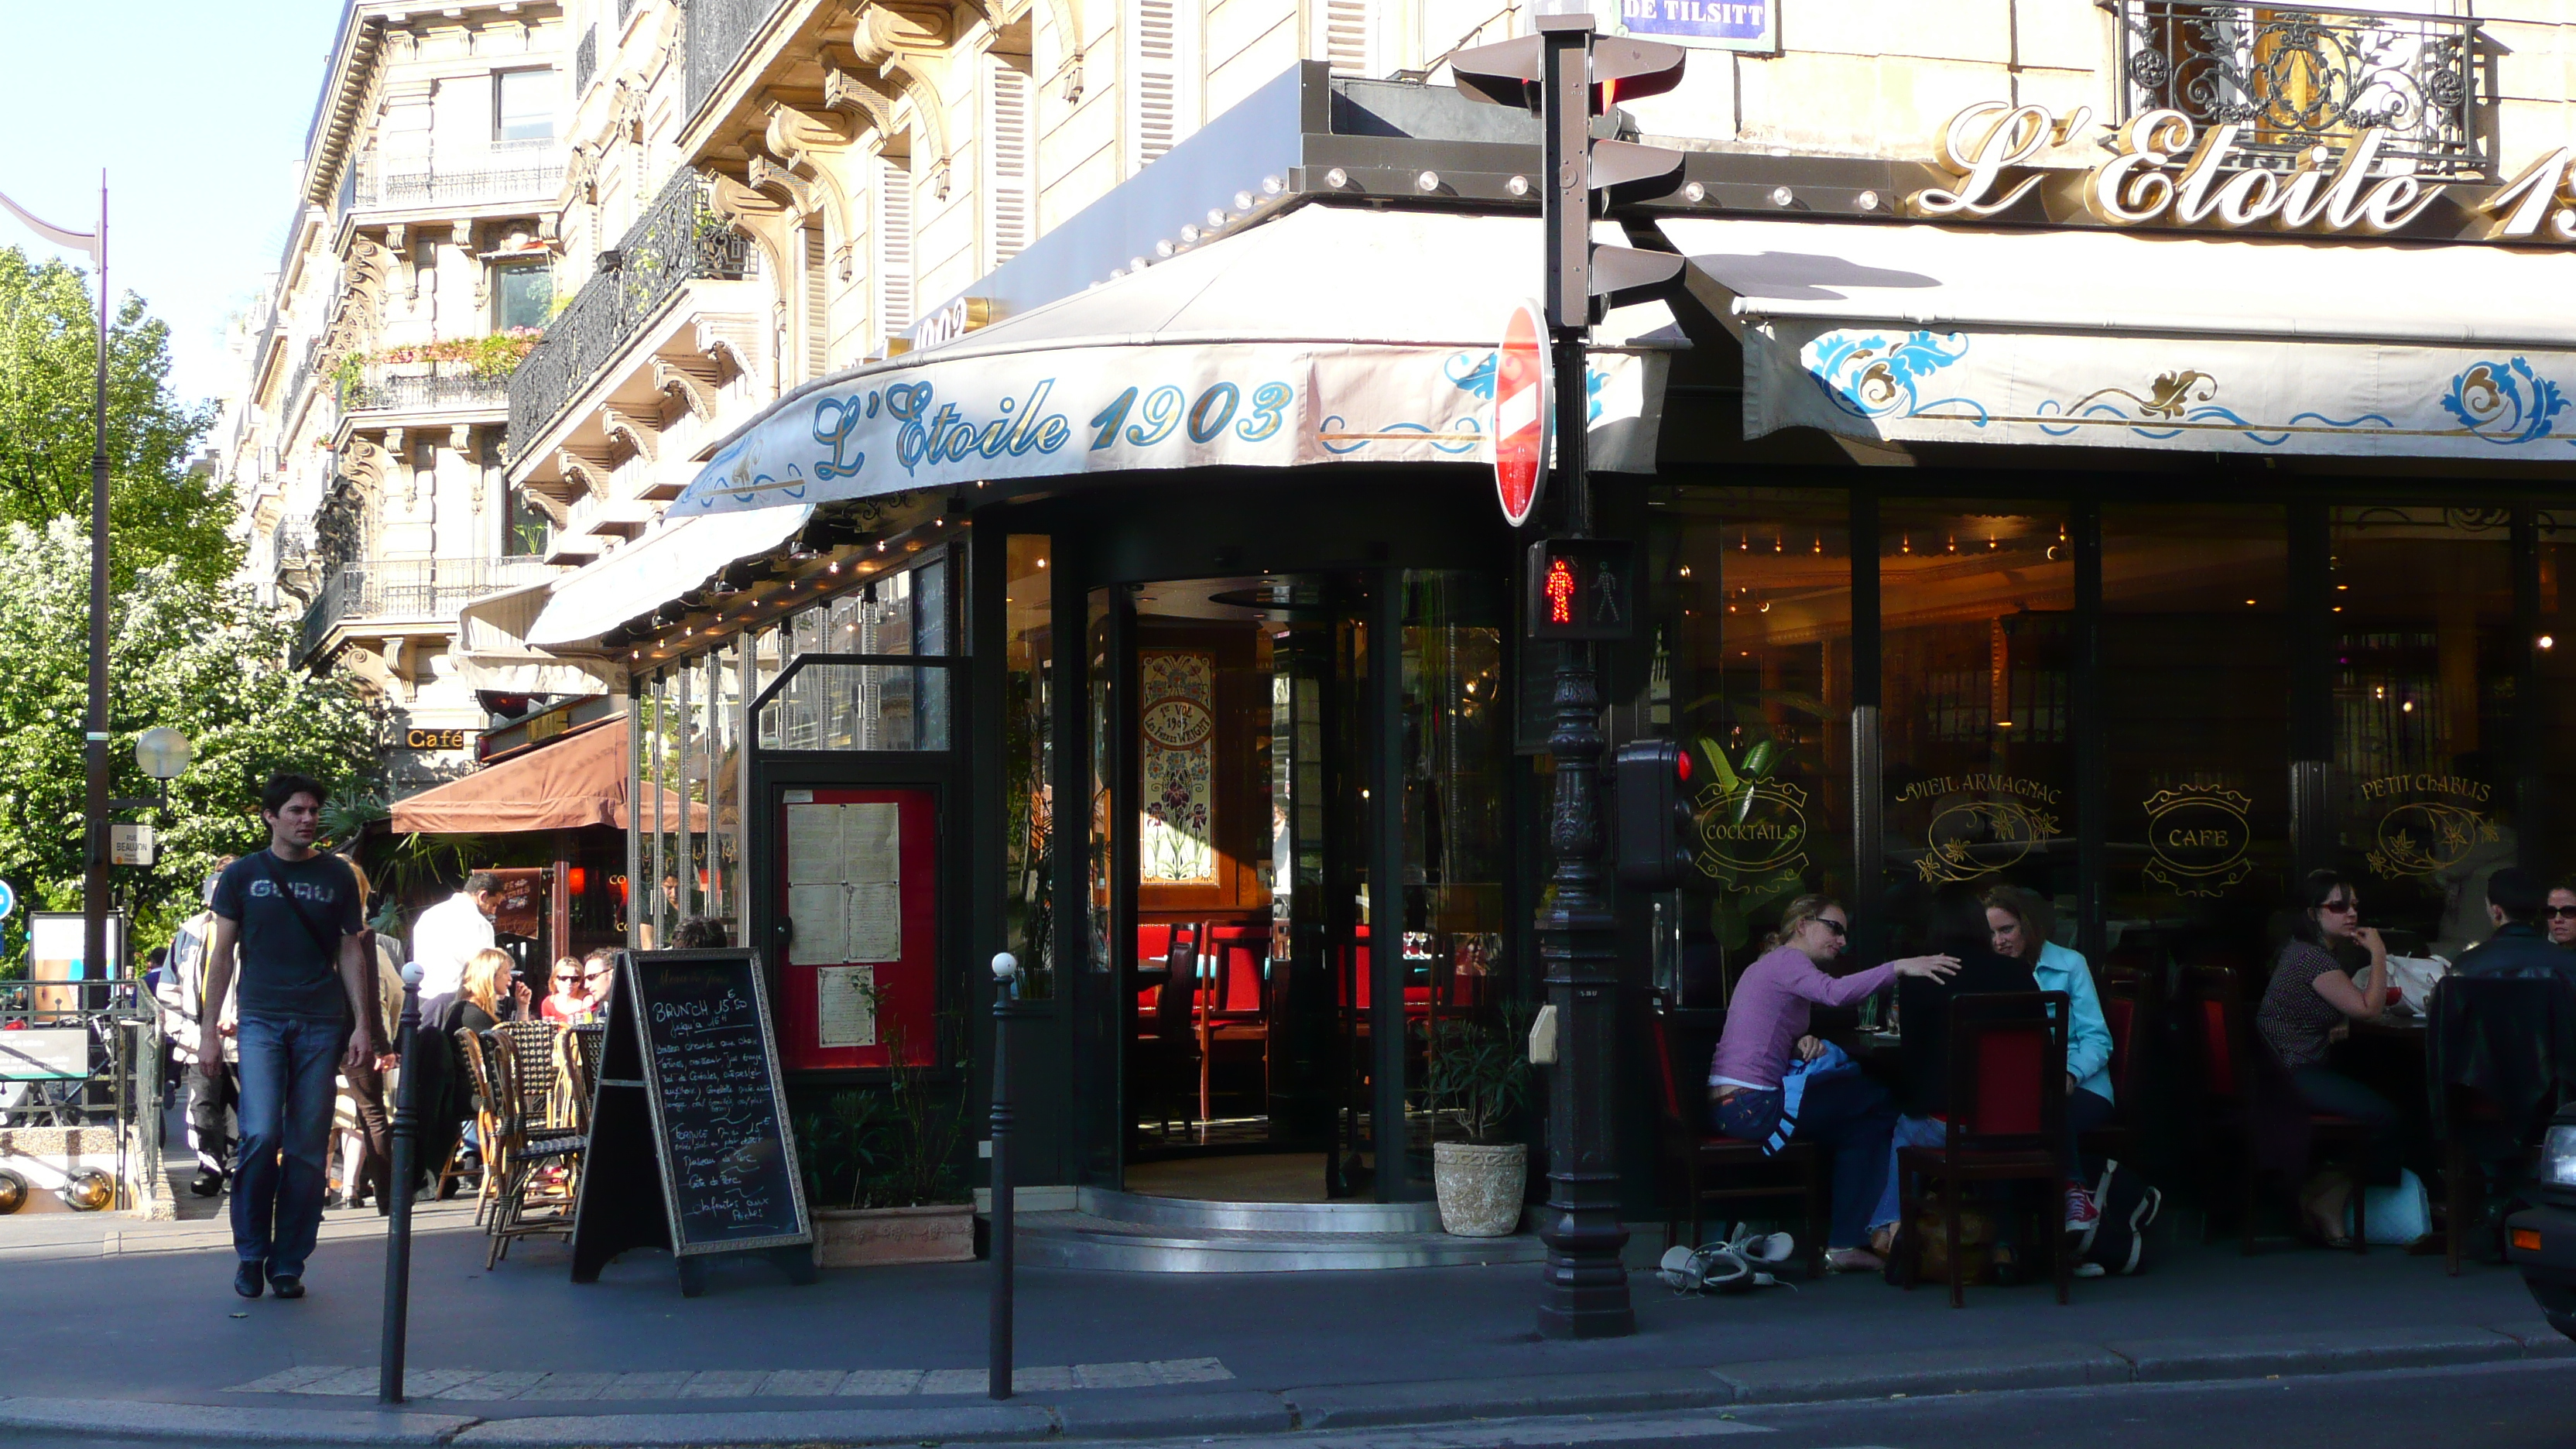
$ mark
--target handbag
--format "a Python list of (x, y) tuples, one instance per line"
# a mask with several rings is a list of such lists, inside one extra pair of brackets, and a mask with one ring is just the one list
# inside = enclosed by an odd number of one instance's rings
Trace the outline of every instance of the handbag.
[[(2365, 1241), (2372, 1245), (2407, 1246), (2426, 1238), (2431, 1231), (2429, 1194), (2423, 1181), (2409, 1169), (2399, 1168), (2399, 1181), (2391, 1186), (2368, 1186), (2361, 1188), (2366, 1215)], [(2352, 1210), (2348, 1203), (2343, 1218), (2345, 1233), (2352, 1232)]]

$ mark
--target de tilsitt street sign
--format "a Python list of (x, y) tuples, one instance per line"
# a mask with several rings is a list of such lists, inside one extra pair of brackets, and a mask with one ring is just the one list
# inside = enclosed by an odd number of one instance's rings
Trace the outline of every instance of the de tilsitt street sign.
[(1517, 528), (1527, 521), (1540, 497), (1549, 460), (1553, 399), (1548, 339), (1538, 303), (1527, 300), (1515, 304), (1506, 321), (1498, 352), (1490, 431), (1493, 440), (1498, 497), (1507, 522)]

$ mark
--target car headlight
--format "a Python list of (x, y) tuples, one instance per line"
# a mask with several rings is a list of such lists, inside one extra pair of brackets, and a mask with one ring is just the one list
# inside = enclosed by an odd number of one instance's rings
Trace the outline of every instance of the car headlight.
[(2557, 1186), (2576, 1188), (2576, 1124), (2552, 1125), (2548, 1130), (2542, 1148), (2542, 1176), (2544, 1181)]

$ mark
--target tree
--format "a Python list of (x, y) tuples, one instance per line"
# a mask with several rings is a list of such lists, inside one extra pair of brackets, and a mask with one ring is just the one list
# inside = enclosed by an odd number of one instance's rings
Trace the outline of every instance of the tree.
[[(286, 664), (293, 625), (257, 605), (248, 588), (205, 581), (173, 560), (142, 567), (110, 597), (112, 792), (121, 797), (147, 797), (154, 787), (132, 759), (134, 737), (156, 724), (178, 727), (194, 742), (192, 766), (171, 784), (169, 807), (151, 816), (161, 828), (156, 866), (113, 868), (119, 904), (129, 910), (137, 943), (158, 942), (195, 906), (199, 884), (217, 858), (258, 848), (267, 838), (257, 811), (257, 791), (271, 771), (292, 770), (316, 776), (338, 793), (376, 786), (378, 720), (351, 676), (321, 677)], [(41, 530), (19, 522), (0, 529), (0, 703), (0, 877), (16, 888), (24, 908), (6, 921), (0, 959), (22, 961), (26, 910), (80, 908), (88, 550), (86, 528), (62, 517)]]
[[(183, 406), (169, 390), (168, 329), (130, 292), (117, 308), (110, 332), (107, 423), (111, 484), (111, 570), (120, 586), (154, 564), (171, 563), (186, 577), (214, 585), (234, 573), (242, 545), (227, 532), (234, 510), (219, 481), (188, 466), (214, 419), (211, 405)], [(58, 517), (89, 519), (96, 359), (96, 307), (89, 280), (81, 271), (58, 261), (37, 265), (16, 247), (0, 247), (0, 521), (43, 526)]]

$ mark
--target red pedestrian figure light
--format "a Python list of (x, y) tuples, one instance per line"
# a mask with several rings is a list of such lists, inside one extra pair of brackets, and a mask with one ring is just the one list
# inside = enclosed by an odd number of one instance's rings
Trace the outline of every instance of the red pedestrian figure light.
[(1567, 624), (1573, 623), (1572, 600), (1578, 586), (1567, 559), (1560, 557), (1552, 561), (1543, 586), (1548, 600), (1550, 623)]

